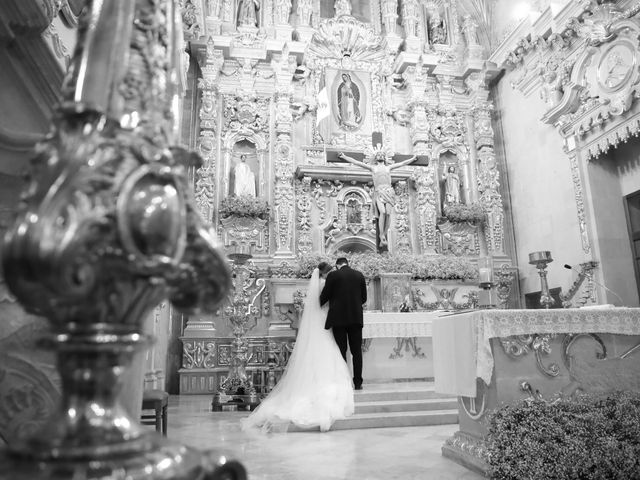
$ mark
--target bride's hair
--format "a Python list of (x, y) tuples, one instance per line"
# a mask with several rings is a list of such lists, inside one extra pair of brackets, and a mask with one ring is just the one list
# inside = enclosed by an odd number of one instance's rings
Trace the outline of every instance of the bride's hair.
[(333, 268), (331, 264), (328, 263), (323, 261), (324, 262), (319, 263), (317, 267), (320, 273), (321, 274), (325, 274), (327, 273)]

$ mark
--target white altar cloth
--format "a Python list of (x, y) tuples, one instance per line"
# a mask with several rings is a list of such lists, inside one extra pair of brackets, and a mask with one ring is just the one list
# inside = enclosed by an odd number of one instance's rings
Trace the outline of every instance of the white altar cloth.
[(577, 333), (603, 333), (633, 335), (640, 335), (640, 308), (620, 308), (606, 309), (561, 309), (539, 310), (483, 310), (433, 319), (433, 345), (435, 390), (440, 393), (472, 397), (476, 397), (476, 377), (490, 385), (494, 364), (490, 342), (491, 338), (501, 338), (515, 335)]
[(428, 337), (432, 337), (432, 324), (433, 320), (446, 313), (441, 311), (423, 311), (421, 312), (364, 312), (363, 338)]

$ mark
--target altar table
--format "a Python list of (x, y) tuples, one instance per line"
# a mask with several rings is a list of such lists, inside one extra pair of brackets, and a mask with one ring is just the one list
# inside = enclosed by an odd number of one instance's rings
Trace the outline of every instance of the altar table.
[(444, 312), (438, 311), (404, 312), (377, 312), (365, 311), (364, 316), (363, 337), (366, 341), (363, 349), (364, 357), (363, 375), (366, 382), (379, 382), (403, 379), (420, 379), (433, 378), (432, 347), (431, 337), (433, 320)]
[(494, 367), (494, 361), (490, 339), (533, 334), (563, 334), (602, 333), (632, 335), (640, 335), (640, 309), (619, 307), (602, 309), (596, 308), (533, 310), (480, 310), (463, 314), (437, 318), (433, 321), (433, 343), (435, 390), (440, 393), (471, 397), (476, 397), (476, 378), (482, 379), (486, 385), (490, 384)]
[(458, 395), (459, 431), (446, 441), (442, 448), (443, 455), (482, 473), (486, 473), (488, 468), (485, 438), (487, 434), (487, 415), (496, 409), (515, 404), (526, 398), (551, 401), (560, 396), (570, 396), (578, 389), (586, 393), (604, 393), (616, 390), (640, 391), (640, 308), (589, 307), (576, 309), (522, 310), (481, 310), (457, 315), (441, 316), (433, 320), (433, 368), (436, 393)]
[(419, 312), (364, 312), (363, 338), (382, 338), (413, 337), (431, 337), (433, 320), (446, 313), (442, 311), (421, 311)]

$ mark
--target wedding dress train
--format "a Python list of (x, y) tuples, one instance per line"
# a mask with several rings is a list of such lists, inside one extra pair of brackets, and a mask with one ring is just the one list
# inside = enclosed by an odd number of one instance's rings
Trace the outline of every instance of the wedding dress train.
[(285, 430), (290, 423), (303, 428), (320, 427), (321, 432), (329, 430), (334, 421), (352, 415), (354, 411), (354, 401), (351, 375), (330, 330), (325, 330), (324, 326), (328, 307), (320, 308), (319, 299), (322, 285), (319, 276), (318, 269), (314, 269), (310, 282), (294, 348), (285, 371), (276, 386), (249, 417), (244, 420), (242, 428), (261, 427), (264, 431)]

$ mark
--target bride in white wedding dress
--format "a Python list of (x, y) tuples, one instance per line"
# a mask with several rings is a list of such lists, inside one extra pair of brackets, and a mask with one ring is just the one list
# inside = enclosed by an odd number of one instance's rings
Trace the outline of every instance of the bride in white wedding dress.
[(319, 299), (326, 274), (331, 270), (331, 265), (323, 262), (313, 271), (307, 292), (304, 309), (299, 325), (295, 346), (284, 373), (275, 387), (250, 416), (243, 421), (243, 429), (261, 427), (264, 432), (285, 430), (290, 423), (302, 428), (320, 427), (320, 431), (328, 431), (335, 420), (344, 418), (354, 413), (354, 396), (351, 375), (330, 330), (324, 329), (328, 306), (320, 307)]

